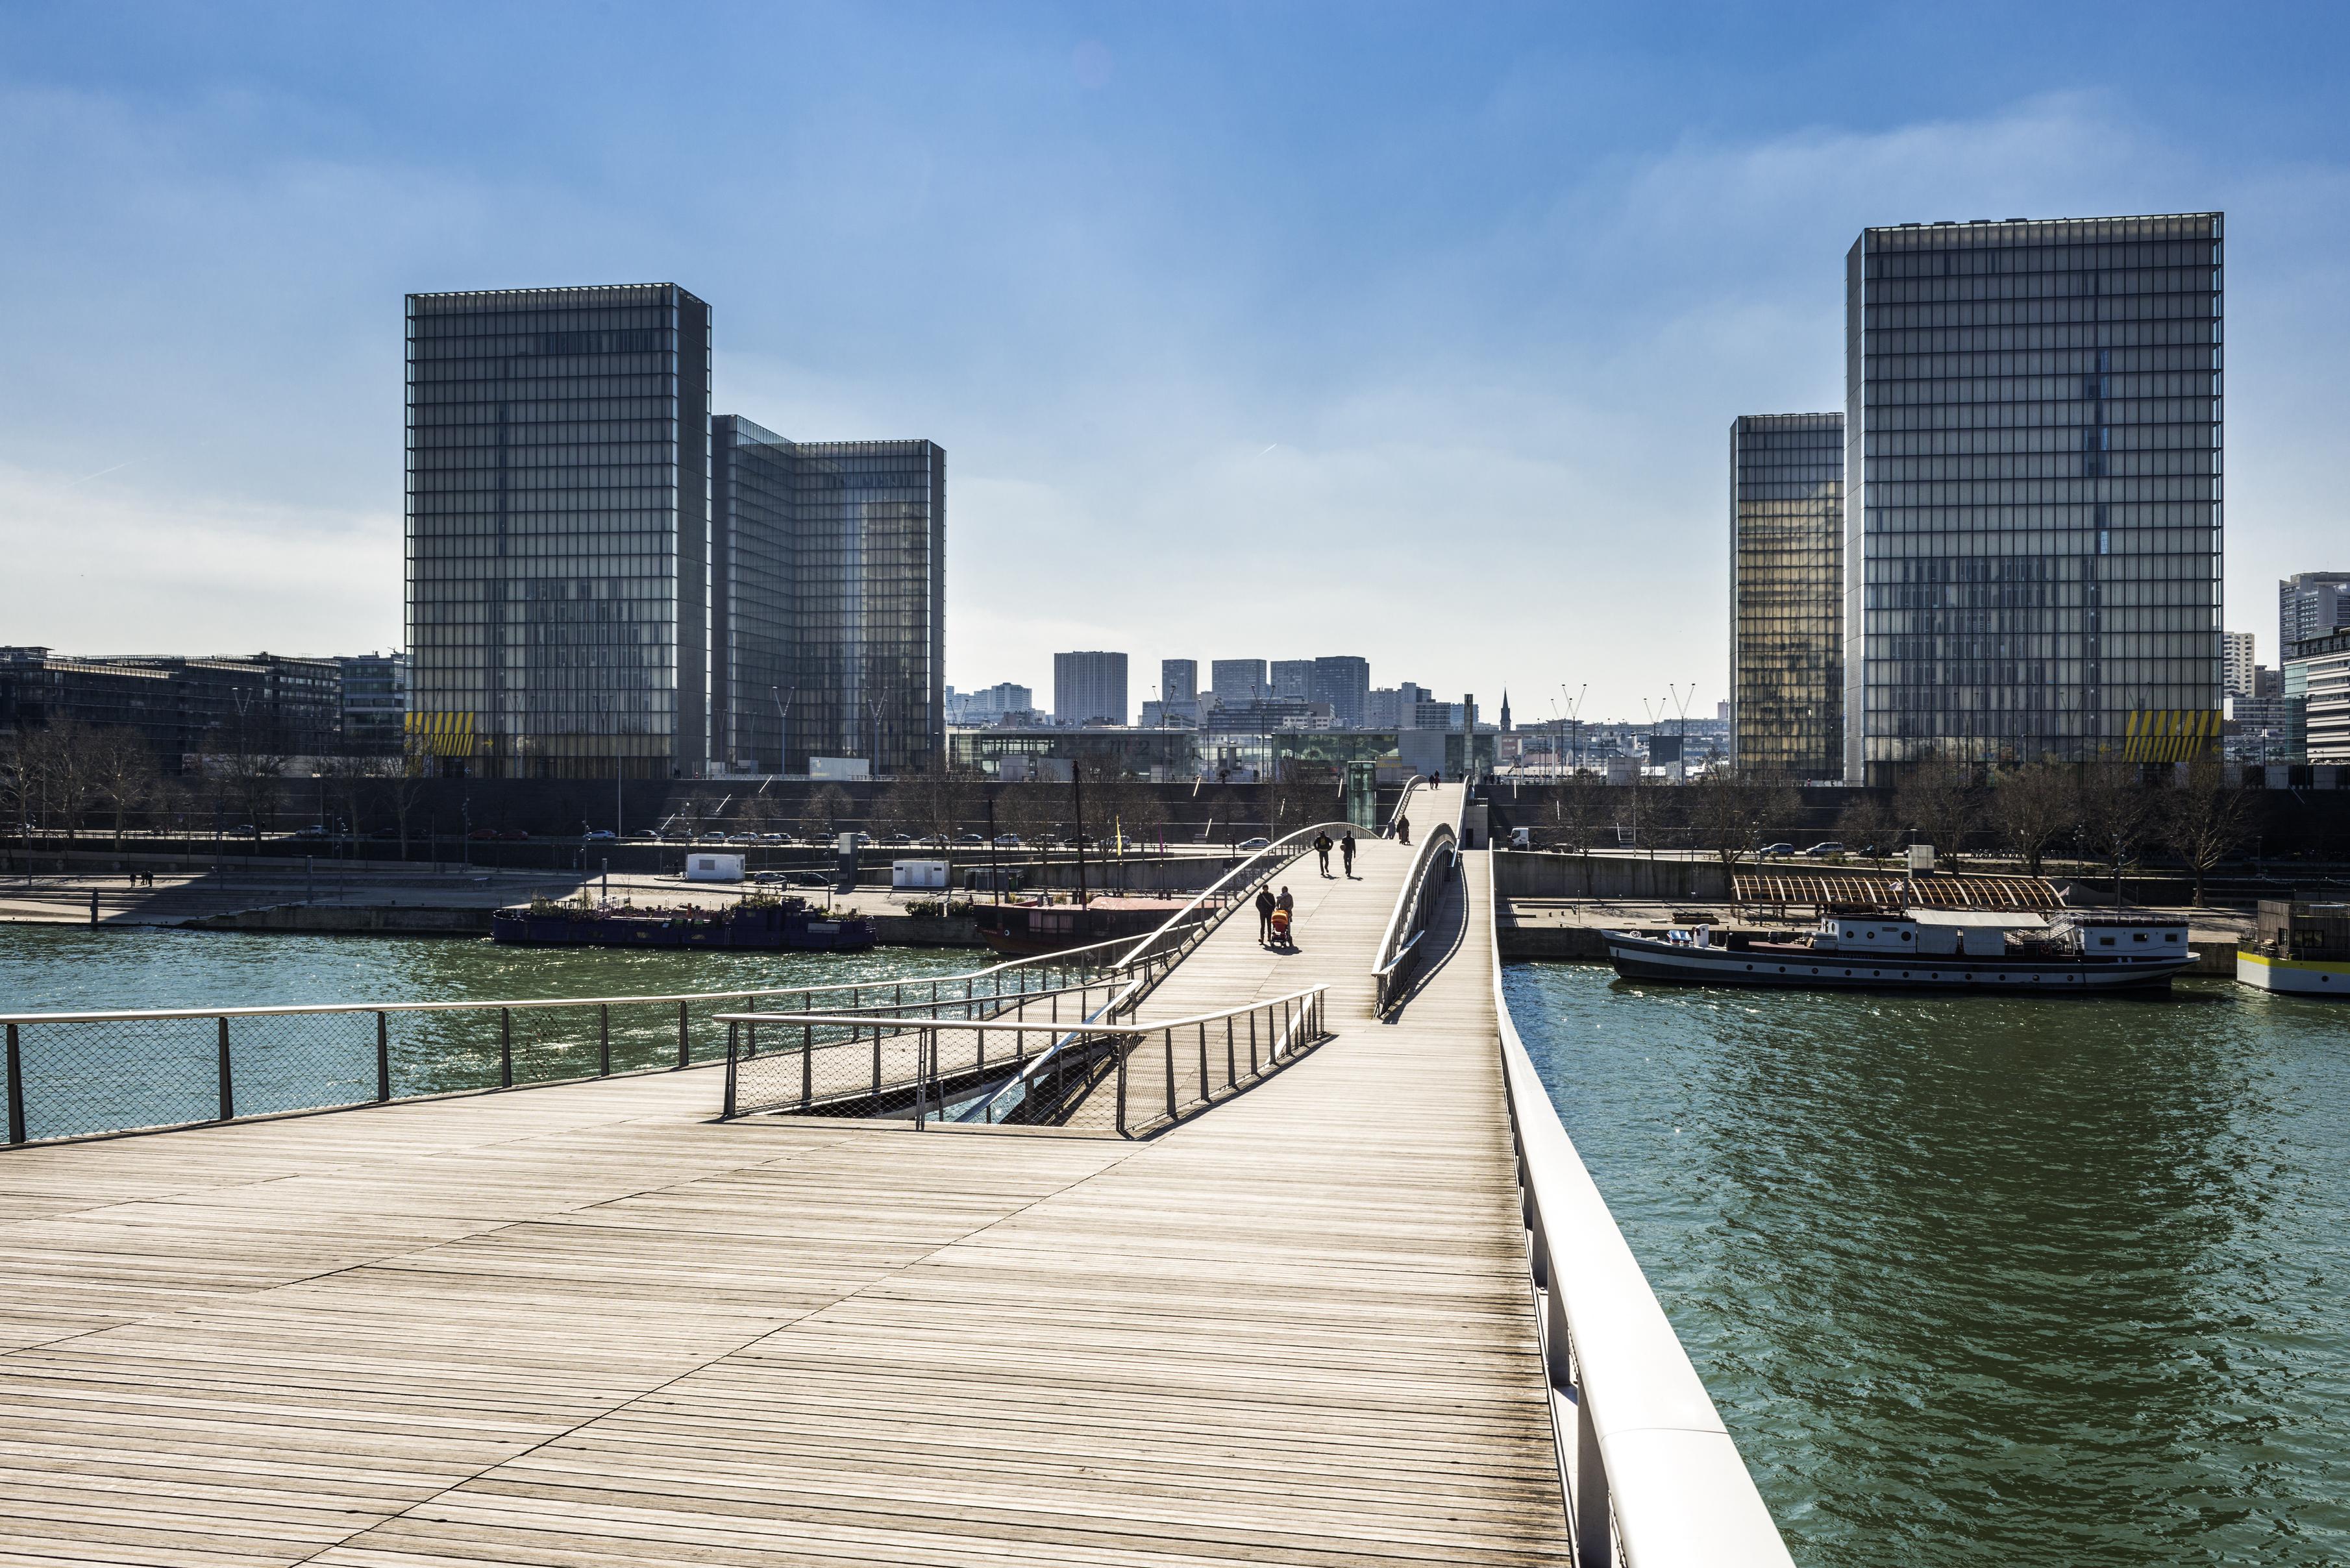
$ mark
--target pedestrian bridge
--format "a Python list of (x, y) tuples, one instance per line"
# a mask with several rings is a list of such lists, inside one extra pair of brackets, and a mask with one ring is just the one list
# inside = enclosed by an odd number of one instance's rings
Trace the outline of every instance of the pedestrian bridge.
[[(1787, 1554), (1711, 1403), (1564, 1135), (1501, 1004), (1485, 856), (1457, 849), (1458, 786), (1413, 792), (1414, 846), (1367, 837), (1351, 879), (1279, 843), (1159, 937), (1096, 963), (998, 967), (987, 980), (676, 1003), (680, 1061), (724, 1032), (725, 1063), (10, 1150), (0, 1171), (0, 1561), (442, 1567), (460, 1563), (1786, 1563)], [(1296, 950), (1264, 949), (1244, 898), (1265, 876), (1296, 898)], [(12, 1100), (47, 1030), (109, 1028), (89, 1015), (11, 1026)], [(219, 1013), (220, 1096), (230, 1112), (232, 1038), (262, 1021)], [(604, 1054), (612, 1060), (612, 1011), (645, 999), (597, 999)], [(392, 1009), (361, 1010), (381, 1051)], [(513, 1012), (499, 1021), (514, 1080)]]

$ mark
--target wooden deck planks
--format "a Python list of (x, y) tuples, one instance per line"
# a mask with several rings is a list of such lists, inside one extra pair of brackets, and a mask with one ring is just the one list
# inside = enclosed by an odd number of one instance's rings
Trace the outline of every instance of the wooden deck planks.
[(1372, 1021), (1367, 970), (1408, 852), (1371, 841), (1352, 883), (1298, 875), (1301, 954), (1266, 953), (1244, 912), (1163, 984), (1145, 1016), (1170, 1017), (1330, 981), (1336, 1037), (1274, 1077), (1147, 1143), (786, 1123), (711, 1124), (718, 1080), (702, 1071), (26, 1152), (0, 1160), (0, 1189), (40, 1198), (0, 1227), (0, 1559), (435, 1568), (453, 1563), (1488, 1563), (1565, 1561), (1562, 1507), (1522, 1256), (1480, 920), (1398, 1022)]

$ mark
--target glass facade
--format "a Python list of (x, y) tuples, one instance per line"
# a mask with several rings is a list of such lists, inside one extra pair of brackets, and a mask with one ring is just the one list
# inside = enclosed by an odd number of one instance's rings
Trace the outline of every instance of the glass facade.
[[(790, 443), (791, 628), (788, 773), (803, 773), (811, 756), (870, 758), (878, 774), (891, 774), (934, 763), (944, 755), (944, 607), (945, 452), (928, 440)], [(753, 691), (736, 701), (766, 700), (764, 691)]]
[(739, 416), (714, 417), (712, 428), (711, 726), (712, 765), (728, 773), (785, 773), (784, 741), (799, 694), (794, 646), (793, 443)]
[(1731, 431), (1731, 675), (1733, 762), (1742, 768), (1799, 780), (1835, 778), (1843, 774), (1844, 416), (1838, 413), (1741, 416)]
[(696, 776), (707, 765), (710, 307), (674, 284), (411, 295), (407, 300), (406, 566), (411, 667), (410, 742), (452, 774), (489, 777)]
[(1313, 659), (1308, 696), (1314, 701), (1330, 705), (1336, 724), (1349, 729), (1365, 725), (1369, 688), (1367, 659), (1353, 656), (1324, 656)]
[(2174, 760), (2195, 755), (2219, 733), (2222, 541), (2222, 218), (2216, 213), (2080, 220), (1945, 223), (1866, 229), (1847, 255), (1845, 560), (1845, 776), (1875, 783), (1915, 761)]

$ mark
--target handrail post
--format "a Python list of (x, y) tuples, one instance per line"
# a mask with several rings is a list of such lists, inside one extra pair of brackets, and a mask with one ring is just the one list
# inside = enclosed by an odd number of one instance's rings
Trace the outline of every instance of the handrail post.
[(1205, 1022), (1203, 1018), (1197, 1027), (1197, 1040), (1200, 1064), (1201, 1089), (1200, 1099), (1203, 1105), (1211, 1099), (1211, 1081), (1210, 1075), (1208, 1050)]
[(228, 1018), (222, 1014), (218, 1019), (216, 1064), (219, 1120), (225, 1122), (234, 1118), (233, 1082)]
[(813, 1024), (803, 1024), (801, 1107), (805, 1112), (812, 1103)]
[(1127, 1136), (1128, 1125), (1128, 1049), (1118, 1045), (1114, 1035), (1113, 1050), (1117, 1080), (1116, 1108), (1116, 1130), (1120, 1137)]
[(1162, 1039), (1164, 1049), (1166, 1112), (1170, 1122), (1176, 1118), (1177, 1107), (1175, 1078), (1172, 1062), (1171, 1029), (1162, 1029)]
[(1233, 1024), (1231, 1014), (1227, 1013), (1225, 1018), (1227, 1055), (1227, 1088), (1237, 1088), (1237, 1064)]
[(598, 1076), (608, 1076), (611, 1070), (610, 1029), (610, 1011), (608, 1003), (601, 1003), (599, 1007), (599, 1057)]
[(511, 1019), (511, 1008), (501, 1007), (501, 1088), (511, 1087), (514, 1082)]
[(925, 1060), (929, 1058), (931, 1071), (936, 1071), (935, 1054), (936, 1045), (932, 1030), (917, 1031), (917, 1054), (915, 1072), (917, 1092), (915, 1125), (916, 1130), (924, 1130), (926, 1118), (926, 1090), (928, 1079), (925, 1070)]
[(737, 1025), (730, 1022), (728, 1025), (728, 1036), (725, 1080), (722, 1119), (732, 1119), (735, 1116), (737, 1099)]
[(678, 1045), (677, 1067), (682, 1069), (690, 1064), (689, 1029), (689, 1003), (681, 1000), (679, 1004)]
[(1255, 1009), (1252, 1008), (1248, 1012), (1248, 1033), (1252, 1078), (1259, 1073), (1257, 1032)]
[(388, 1103), (391, 1097), (390, 1075), (387, 1014), (380, 1009), (376, 1013), (377, 1103)]
[(27, 1139), (18, 1024), (12, 1023), (5, 1026), (6, 1137), (10, 1145), (21, 1145)]

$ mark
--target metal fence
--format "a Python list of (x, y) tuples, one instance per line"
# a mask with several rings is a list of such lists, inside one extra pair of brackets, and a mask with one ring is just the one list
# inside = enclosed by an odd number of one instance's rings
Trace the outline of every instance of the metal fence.
[(1026, 999), (1013, 1015), (984, 1019), (735, 1013), (718, 1015), (730, 1027), (727, 1116), (760, 1111), (910, 1120), (917, 1129), (944, 1122), (1050, 1126), (1132, 1136), (1157, 1130), (1232, 1095), (1326, 1036), (1325, 986), (1185, 1019), (1141, 1023), (1109, 1020), (1129, 988), (1090, 987)]
[(995, 1011), (1026, 997), (1131, 975), (1125, 956), (1133, 944), (1123, 939), (934, 979), (601, 998), (50, 1012), (0, 1015), (5, 1030), (5, 1138), (10, 1146), (129, 1130), (197, 1125), (259, 1115), (336, 1107), (719, 1062), (726, 1053), (719, 1012), (781, 1006), (839, 1013)]

